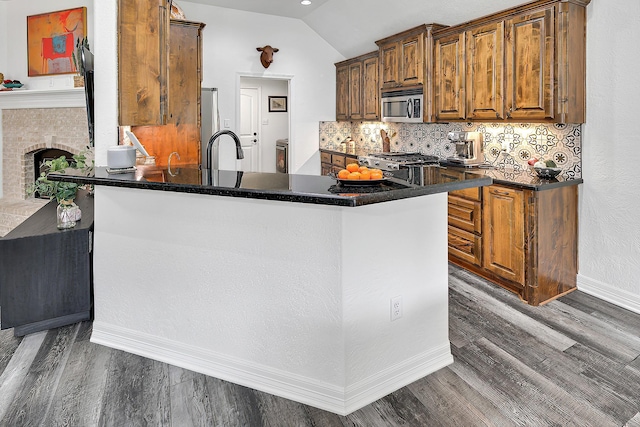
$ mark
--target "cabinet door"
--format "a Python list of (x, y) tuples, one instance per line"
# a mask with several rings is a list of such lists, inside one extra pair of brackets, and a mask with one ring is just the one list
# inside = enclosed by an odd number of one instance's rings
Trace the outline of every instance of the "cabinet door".
[(434, 69), (435, 91), (435, 111), (437, 120), (456, 120), (466, 118), (465, 109), (465, 33), (461, 33), (439, 39), (435, 41), (435, 65)]
[(344, 120), (348, 120), (349, 116), (349, 65), (336, 66), (336, 121)]
[(349, 117), (355, 120), (359, 120), (363, 118), (362, 103), (362, 62), (354, 62), (349, 67)]
[(118, 23), (118, 61), (119, 125), (160, 125), (166, 123), (167, 99), (167, 89), (169, 26), (168, 0), (119, 0)]
[(169, 69), (169, 106), (166, 126), (136, 126), (131, 128), (150, 154), (156, 157), (156, 164), (160, 166), (166, 166), (171, 153), (175, 152), (179, 155), (172, 158), (172, 165), (187, 164), (197, 164), (201, 163), (200, 122), (201, 75), (202, 50), (201, 35), (204, 24), (196, 22), (181, 20), (171, 20), (170, 26)]
[(504, 78), (504, 22), (494, 23), (468, 31), (466, 35), (467, 41), (466, 51), (467, 67), (466, 89), (467, 93), (467, 118), (477, 120), (492, 120), (504, 118), (504, 100), (503, 96)]
[(554, 45), (555, 41), (554, 20), (554, 7), (540, 11), (520, 16), (506, 21), (506, 98), (507, 118), (518, 120), (541, 120), (554, 118)]
[(524, 199), (524, 191), (498, 185), (492, 185), (483, 189), (483, 264), (484, 268), (503, 278), (522, 285), (524, 284)]
[(363, 61), (363, 115), (365, 120), (379, 120), (380, 116), (380, 110), (378, 78), (379, 61), (377, 56)]
[(399, 74), (400, 72), (399, 80), (402, 85), (406, 86), (422, 84), (424, 83), (424, 34), (418, 34), (405, 39), (400, 43), (401, 51), (400, 57), (401, 59)]
[(391, 88), (398, 87), (400, 84), (398, 72), (399, 68), (399, 56), (400, 44), (396, 42), (382, 46), (380, 50), (380, 62), (381, 60), (380, 70), (381, 88)]

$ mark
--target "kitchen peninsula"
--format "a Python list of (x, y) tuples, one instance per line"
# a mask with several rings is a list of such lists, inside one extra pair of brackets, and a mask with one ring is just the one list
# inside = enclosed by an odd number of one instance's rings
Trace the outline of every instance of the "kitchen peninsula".
[(447, 191), (492, 184), (491, 177), (469, 173), (452, 180), (438, 166), (423, 168), (422, 186), (391, 178), (376, 186), (346, 187), (329, 176), (213, 171), (211, 178), (197, 168), (147, 169), (141, 168), (130, 174), (109, 174), (101, 167), (89, 176), (50, 174), (50, 179), (95, 184), (94, 300), (95, 314), (91, 341), (203, 373), (340, 414), (349, 413), (453, 362), (448, 335), (447, 221)]

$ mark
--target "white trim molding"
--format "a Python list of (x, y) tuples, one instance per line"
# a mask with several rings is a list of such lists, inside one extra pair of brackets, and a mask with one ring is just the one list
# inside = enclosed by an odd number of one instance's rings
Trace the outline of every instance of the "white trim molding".
[(351, 386), (343, 387), (273, 368), (250, 361), (230, 357), (226, 355), (165, 338), (94, 320), (91, 342), (135, 354), (275, 395), (345, 416), (411, 383), (453, 363), (449, 342), (445, 342), (440, 346), (403, 362), (387, 368), (378, 374), (365, 379)]
[(586, 293), (621, 307), (640, 314), (640, 295), (614, 287), (609, 284), (578, 274), (577, 281), (577, 286), (579, 290)]
[(22, 90), (0, 91), (0, 110), (7, 109), (65, 108), (73, 108), (80, 107), (84, 108), (86, 104), (84, 88), (75, 88), (55, 90)]

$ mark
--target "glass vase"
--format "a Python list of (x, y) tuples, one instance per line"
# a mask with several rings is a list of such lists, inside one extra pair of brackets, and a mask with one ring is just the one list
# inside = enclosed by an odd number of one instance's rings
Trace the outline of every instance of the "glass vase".
[(57, 207), (57, 228), (62, 230), (63, 229), (67, 229), (75, 227), (77, 219), (80, 217), (79, 213), (79, 209), (77, 205), (71, 200), (61, 200)]

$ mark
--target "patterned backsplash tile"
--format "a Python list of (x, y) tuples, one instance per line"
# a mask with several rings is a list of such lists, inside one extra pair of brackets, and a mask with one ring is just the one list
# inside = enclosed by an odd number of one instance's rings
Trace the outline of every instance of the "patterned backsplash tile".
[(520, 169), (529, 167), (526, 162), (533, 157), (546, 160), (550, 159), (554, 160), (566, 178), (581, 178), (581, 126), (577, 124), (558, 124), (538, 123), (516, 124), (492, 123), (468, 123), (424, 124), (365, 122), (320, 122), (319, 127), (320, 148), (340, 151), (340, 143), (350, 136), (355, 141), (357, 152), (382, 152), (381, 129), (385, 130), (391, 137), (391, 151), (418, 152), (437, 156), (444, 159), (453, 155), (456, 146), (447, 139), (447, 134), (451, 131), (473, 131), (482, 132), (484, 139), (484, 152), (486, 161), (496, 167)]

